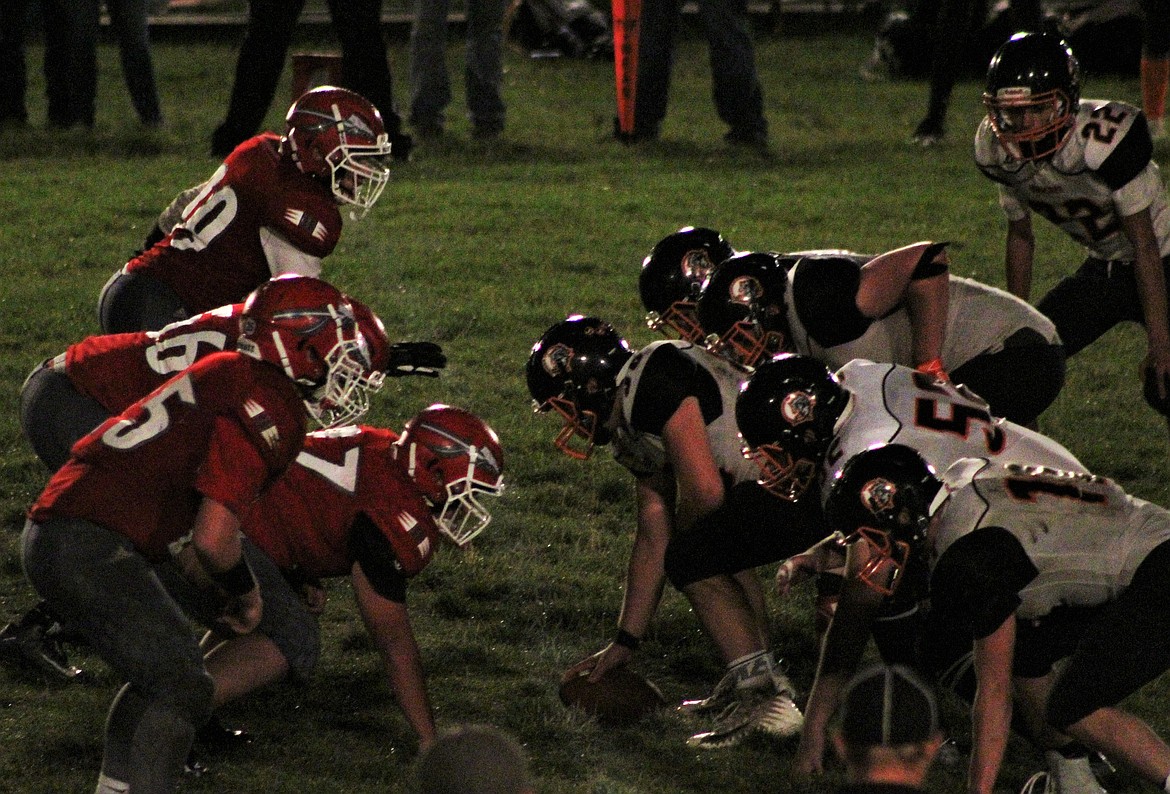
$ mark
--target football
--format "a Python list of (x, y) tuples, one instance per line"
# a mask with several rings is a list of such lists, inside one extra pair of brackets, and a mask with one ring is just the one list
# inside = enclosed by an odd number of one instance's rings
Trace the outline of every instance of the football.
[(559, 689), (560, 700), (568, 707), (578, 709), (609, 725), (626, 725), (637, 721), (647, 714), (664, 706), (666, 701), (656, 685), (644, 677), (623, 666), (610, 671), (598, 682), (590, 683), (586, 672), (563, 679)]

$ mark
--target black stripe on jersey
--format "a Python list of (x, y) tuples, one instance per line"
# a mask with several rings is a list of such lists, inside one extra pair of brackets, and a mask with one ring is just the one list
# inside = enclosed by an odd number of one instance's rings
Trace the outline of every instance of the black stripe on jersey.
[[(1118, 190), (1139, 175), (1150, 162), (1153, 154), (1153, 144), (1144, 114), (1138, 110), (1138, 115), (1124, 136), (1102, 163), (1096, 172), (1112, 190)], [(1091, 124), (1082, 128), (1081, 133), (1085, 138), (1092, 134)]]
[(364, 513), (359, 513), (351, 526), (349, 536), (349, 548), (351, 556), (358, 562), (374, 590), (384, 598), (399, 603), (406, 603), (406, 578), (399, 565), (391, 543), (373, 521)]
[(931, 574), (931, 591), (932, 609), (938, 610), (938, 615), (960, 627), (977, 639), (990, 635), (1022, 602), (1019, 593), (1040, 573), (1018, 539), (1006, 529), (992, 526), (979, 528), (959, 538), (943, 552)]
[(711, 374), (673, 344), (663, 344), (656, 348), (644, 363), (644, 371), (639, 379), (629, 421), (633, 430), (657, 436), (662, 435), (664, 425), (676, 412), (684, 399), (692, 396), (698, 399), (705, 424), (710, 424), (722, 414), (723, 408), (719, 386)]
[(862, 262), (854, 258), (833, 256), (829, 257), (811, 257), (803, 259), (797, 264), (793, 277), (791, 298), (798, 318), (812, 339), (823, 347), (831, 347), (855, 340), (867, 331), (872, 321), (860, 312), (856, 304)]

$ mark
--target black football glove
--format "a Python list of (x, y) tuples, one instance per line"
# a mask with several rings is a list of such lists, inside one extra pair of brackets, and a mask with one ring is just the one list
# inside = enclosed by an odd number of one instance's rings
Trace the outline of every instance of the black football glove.
[(390, 345), (390, 362), (385, 373), (391, 377), (412, 376), (439, 377), (439, 370), (446, 368), (447, 360), (439, 345), (431, 342), (398, 342)]

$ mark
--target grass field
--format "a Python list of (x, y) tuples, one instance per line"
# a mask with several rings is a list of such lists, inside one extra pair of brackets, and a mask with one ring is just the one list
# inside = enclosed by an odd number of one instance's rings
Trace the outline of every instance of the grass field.
[[(955, 272), (1002, 286), (1002, 220), (993, 189), (970, 163), (970, 137), (981, 113), (974, 81), (956, 89), (946, 144), (923, 152), (905, 142), (925, 103), (924, 83), (866, 85), (856, 77), (870, 37), (830, 26), (820, 32), (761, 34), (758, 53), (773, 140), (771, 156), (727, 150), (711, 102), (705, 48), (692, 38), (681, 42), (667, 124), (660, 144), (629, 149), (611, 139), (612, 66), (602, 62), (534, 61), (515, 51), (507, 59), (508, 134), (490, 146), (468, 142), (458, 79), (451, 134), (441, 146), (421, 147), (413, 163), (398, 168), (378, 207), (362, 222), (349, 225), (325, 275), (381, 312), (394, 337), (440, 341), (452, 361), (441, 380), (392, 380), (367, 421), (394, 426), (436, 399), (471, 408), (495, 425), (506, 447), (508, 489), (475, 551), (462, 556), (446, 548), (411, 587), (410, 604), (440, 724), (492, 722), (516, 734), (528, 748), (541, 792), (787, 792), (790, 747), (757, 741), (724, 753), (696, 755), (682, 744), (694, 726), (667, 712), (629, 729), (607, 730), (560, 707), (554, 688), (561, 669), (600, 646), (613, 633), (633, 524), (632, 482), (604, 451), (581, 465), (552, 449), (552, 422), (532, 416), (521, 372), (530, 346), (548, 325), (573, 311), (603, 315), (636, 346), (650, 342), (635, 288), (640, 260), (657, 239), (688, 222), (716, 227), (740, 250), (841, 247), (874, 252), (924, 238), (951, 240)], [(102, 48), (99, 122), (95, 132), (51, 135), (43, 131), (38, 49), (31, 50), (32, 129), (0, 131), (0, 556), (0, 624), (34, 603), (19, 570), (17, 544), (22, 514), (43, 486), (46, 474), (19, 437), (16, 396), (24, 376), (37, 362), (96, 330), (97, 290), (137, 246), (157, 213), (179, 189), (208, 177), (218, 164), (207, 153), (210, 134), (226, 105), (234, 54), (232, 42), (167, 42), (155, 47), (168, 125), (160, 134), (136, 130), (112, 49)], [(223, 719), (256, 732), (257, 744), (238, 754), (211, 758), (212, 771), (183, 790), (214, 792), (402, 792), (416, 746), (382, 679), (376, 654), (365, 638), (346, 583), (336, 581), (323, 620), (326, 653), (312, 682), (275, 688), (227, 708)], [(1041, 429), (1065, 443), (1095, 471), (1117, 478), (1136, 495), (1169, 504), (1166, 425), (1141, 402), (1136, 370), (1144, 345), (1133, 329), (1120, 329), (1072, 362), (1067, 389), (1041, 421)], [(0, 792), (91, 792), (100, 761), (102, 721), (117, 684), (99, 660), (79, 651), (74, 659), (94, 674), (90, 685), (57, 688), (0, 668)], [(673, 700), (707, 691), (721, 670), (682, 597), (671, 590), (635, 663)], [(807, 690), (815, 659), (805, 593), (774, 606), (774, 637), (799, 688)], [(1080, 251), (1046, 227), (1038, 227), (1037, 296), (1080, 261)], [(1167, 679), (1135, 697), (1130, 705), (1169, 736)], [(1041, 761), (1023, 742), (1013, 742), (1001, 783), (1005, 791), (1017, 789)], [(1089, 77), (1085, 95), (1138, 100), (1137, 80)], [(933, 790), (962, 791), (962, 770), (939, 768)], [(391, 47), (400, 101), (405, 101), (405, 46)], [(283, 84), (268, 124), (277, 129), (289, 94)], [(1110, 791), (1142, 791), (1132, 777), (1112, 778)], [(827, 791), (840, 777), (836, 768), (810, 791)], [(454, 47), (453, 76), (460, 75), (461, 50)]]

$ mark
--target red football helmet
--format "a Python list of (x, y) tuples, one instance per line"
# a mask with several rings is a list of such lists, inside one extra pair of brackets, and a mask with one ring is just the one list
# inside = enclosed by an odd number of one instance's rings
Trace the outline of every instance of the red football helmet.
[(353, 213), (352, 217), (361, 217), (376, 203), (390, 176), (383, 159), (390, 155), (391, 147), (380, 113), (375, 106), (359, 94), (342, 88), (323, 86), (308, 91), (294, 102), (287, 113), (284, 140), (288, 147), (282, 146), (303, 173), (329, 180), (336, 202), (356, 205), (362, 211)]
[(369, 394), (377, 392), (383, 387), (386, 374), (390, 361), (390, 341), (382, 320), (368, 305), (346, 295), (352, 306), (370, 366), (359, 375), (355, 373), (353, 381), (355, 390), (352, 398), (353, 402), (361, 402), (368, 411)]
[(503, 491), (503, 453), (497, 434), (484, 422), (469, 411), (435, 403), (408, 420), (395, 444), (395, 455), (438, 513), (436, 520), (441, 532), (460, 547), (464, 547), (490, 524), (490, 513), (477, 497), (484, 495), (499, 496)]
[(365, 391), (354, 384), (367, 378), (370, 370), (369, 356), (350, 301), (334, 287), (320, 279), (289, 274), (268, 281), (250, 294), (245, 302), (240, 321), (241, 334), (236, 347), (242, 353), (277, 366), (300, 387), (310, 415), (324, 428), (355, 421), (367, 408), (354, 401), (354, 396)]

